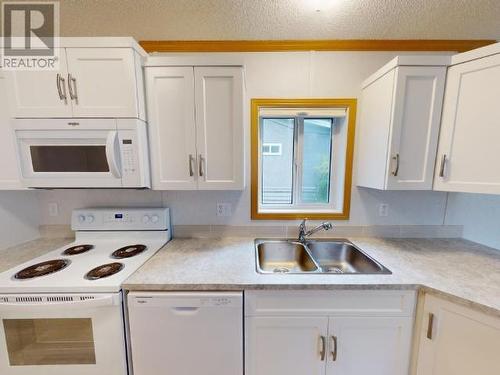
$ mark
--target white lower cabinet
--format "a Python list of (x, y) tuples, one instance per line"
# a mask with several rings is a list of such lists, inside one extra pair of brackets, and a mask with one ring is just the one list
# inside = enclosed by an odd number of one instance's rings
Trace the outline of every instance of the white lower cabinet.
[(366, 374), (375, 375), (399, 375), (408, 373), (408, 356), (410, 351), (411, 333), (411, 324), (406, 317), (401, 318), (387, 317), (338, 317), (330, 319), (329, 332), (329, 356), (327, 362), (327, 374), (358, 375)]
[(246, 375), (314, 375), (318, 374), (353, 375), (407, 375), (409, 371), (409, 360), (415, 298), (415, 293), (410, 291), (353, 291), (347, 292), (305, 291), (289, 292), (257, 291), (245, 293)]
[(416, 375), (500, 375), (500, 319), (457, 304), (428, 295), (426, 295), (423, 312), (421, 331), (417, 333), (420, 341), (418, 346)]
[(247, 363), (246, 374), (264, 374), (311, 375), (317, 375), (324, 374), (325, 368), (325, 361), (320, 358), (326, 357), (326, 348), (323, 350), (323, 340), (326, 344), (328, 325), (328, 317), (293, 317), (282, 316), (278, 317), (256, 317), (247, 319), (246, 324), (247, 336)]

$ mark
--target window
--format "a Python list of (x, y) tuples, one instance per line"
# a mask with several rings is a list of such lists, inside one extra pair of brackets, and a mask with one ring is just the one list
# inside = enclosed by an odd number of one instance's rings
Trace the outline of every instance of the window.
[(307, 217), (313, 219), (349, 219), (352, 159), (356, 103), (356, 99), (312, 99), (298, 100), (276, 99), (252, 99), (252, 219), (294, 219)]

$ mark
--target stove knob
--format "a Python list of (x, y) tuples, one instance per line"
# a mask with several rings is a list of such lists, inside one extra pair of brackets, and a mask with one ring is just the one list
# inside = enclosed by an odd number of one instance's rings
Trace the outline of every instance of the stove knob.
[(93, 223), (95, 219), (93, 215), (87, 215), (86, 217), (86, 221), (89, 223)]
[(78, 217), (78, 221), (81, 223), (85, 222), (85, 216), (83, 215), (79, 215)]
[(144, 215), (142, 219), (142, 221), (144, 224), (149, 223), (150, 219), (149, 215)]
[(160, 220), (159, 219), (158, 215), (153, 215), (151, 218), (152, 223), (156, 223)]

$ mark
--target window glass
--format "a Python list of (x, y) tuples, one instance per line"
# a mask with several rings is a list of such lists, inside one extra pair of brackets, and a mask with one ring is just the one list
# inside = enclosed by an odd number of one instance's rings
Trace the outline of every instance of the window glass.
[(60, 365), (91, 364), (96, 364), (94, 343), (91, 318), (75, 318), (73, 319), (4, 319), (3, 322), (10, 366)]
[(329, 203), (331, 160), (332, 128), (333, 121), (331, 118), (327, 119), (309, 119), (305, 118), (303, 122), (303, 131), (302, 142), (303, 146), (302, 165), (302, 174), (301, 201), (305, 203)]
[(276, 204), (291, 204), (293, 195), (294, 134), (295, 124), (294, 118), (264, 118), (261, 122), (261, 144), (281, 144), (281, 155), (272, 155), (272, 147), (271, 145), (262, 153), (261, 158), (262, 167), (261, 170), (262, 187), (261, 192), (261, 200), (263, 205)]

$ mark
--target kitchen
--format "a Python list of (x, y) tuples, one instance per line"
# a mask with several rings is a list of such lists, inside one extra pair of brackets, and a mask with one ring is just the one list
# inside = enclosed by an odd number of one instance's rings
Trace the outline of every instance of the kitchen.
[(497, 224), (500, 214), (497, 131), (500, 78), (499, 5), (486, 1), (459, 5), (443, 0), (430, 5), (418, 2), (278, 1), (120, 1), (90, 2), (66, 0), (38, 8), (30, 2), (2, 2), (2, 18), (13, 12), (51, 12), (55, 21), (48, 47), (58, 69), (11, 69), (6, 62), (24, 55), (9, 55), (9, 32), (4, 27), (0, 84), (0, 165), (0, 374), (62, 374), (152, 375), (161, 374), (345, 374), (424, 375), (499, 374), (500, 366), (500, 238)]

